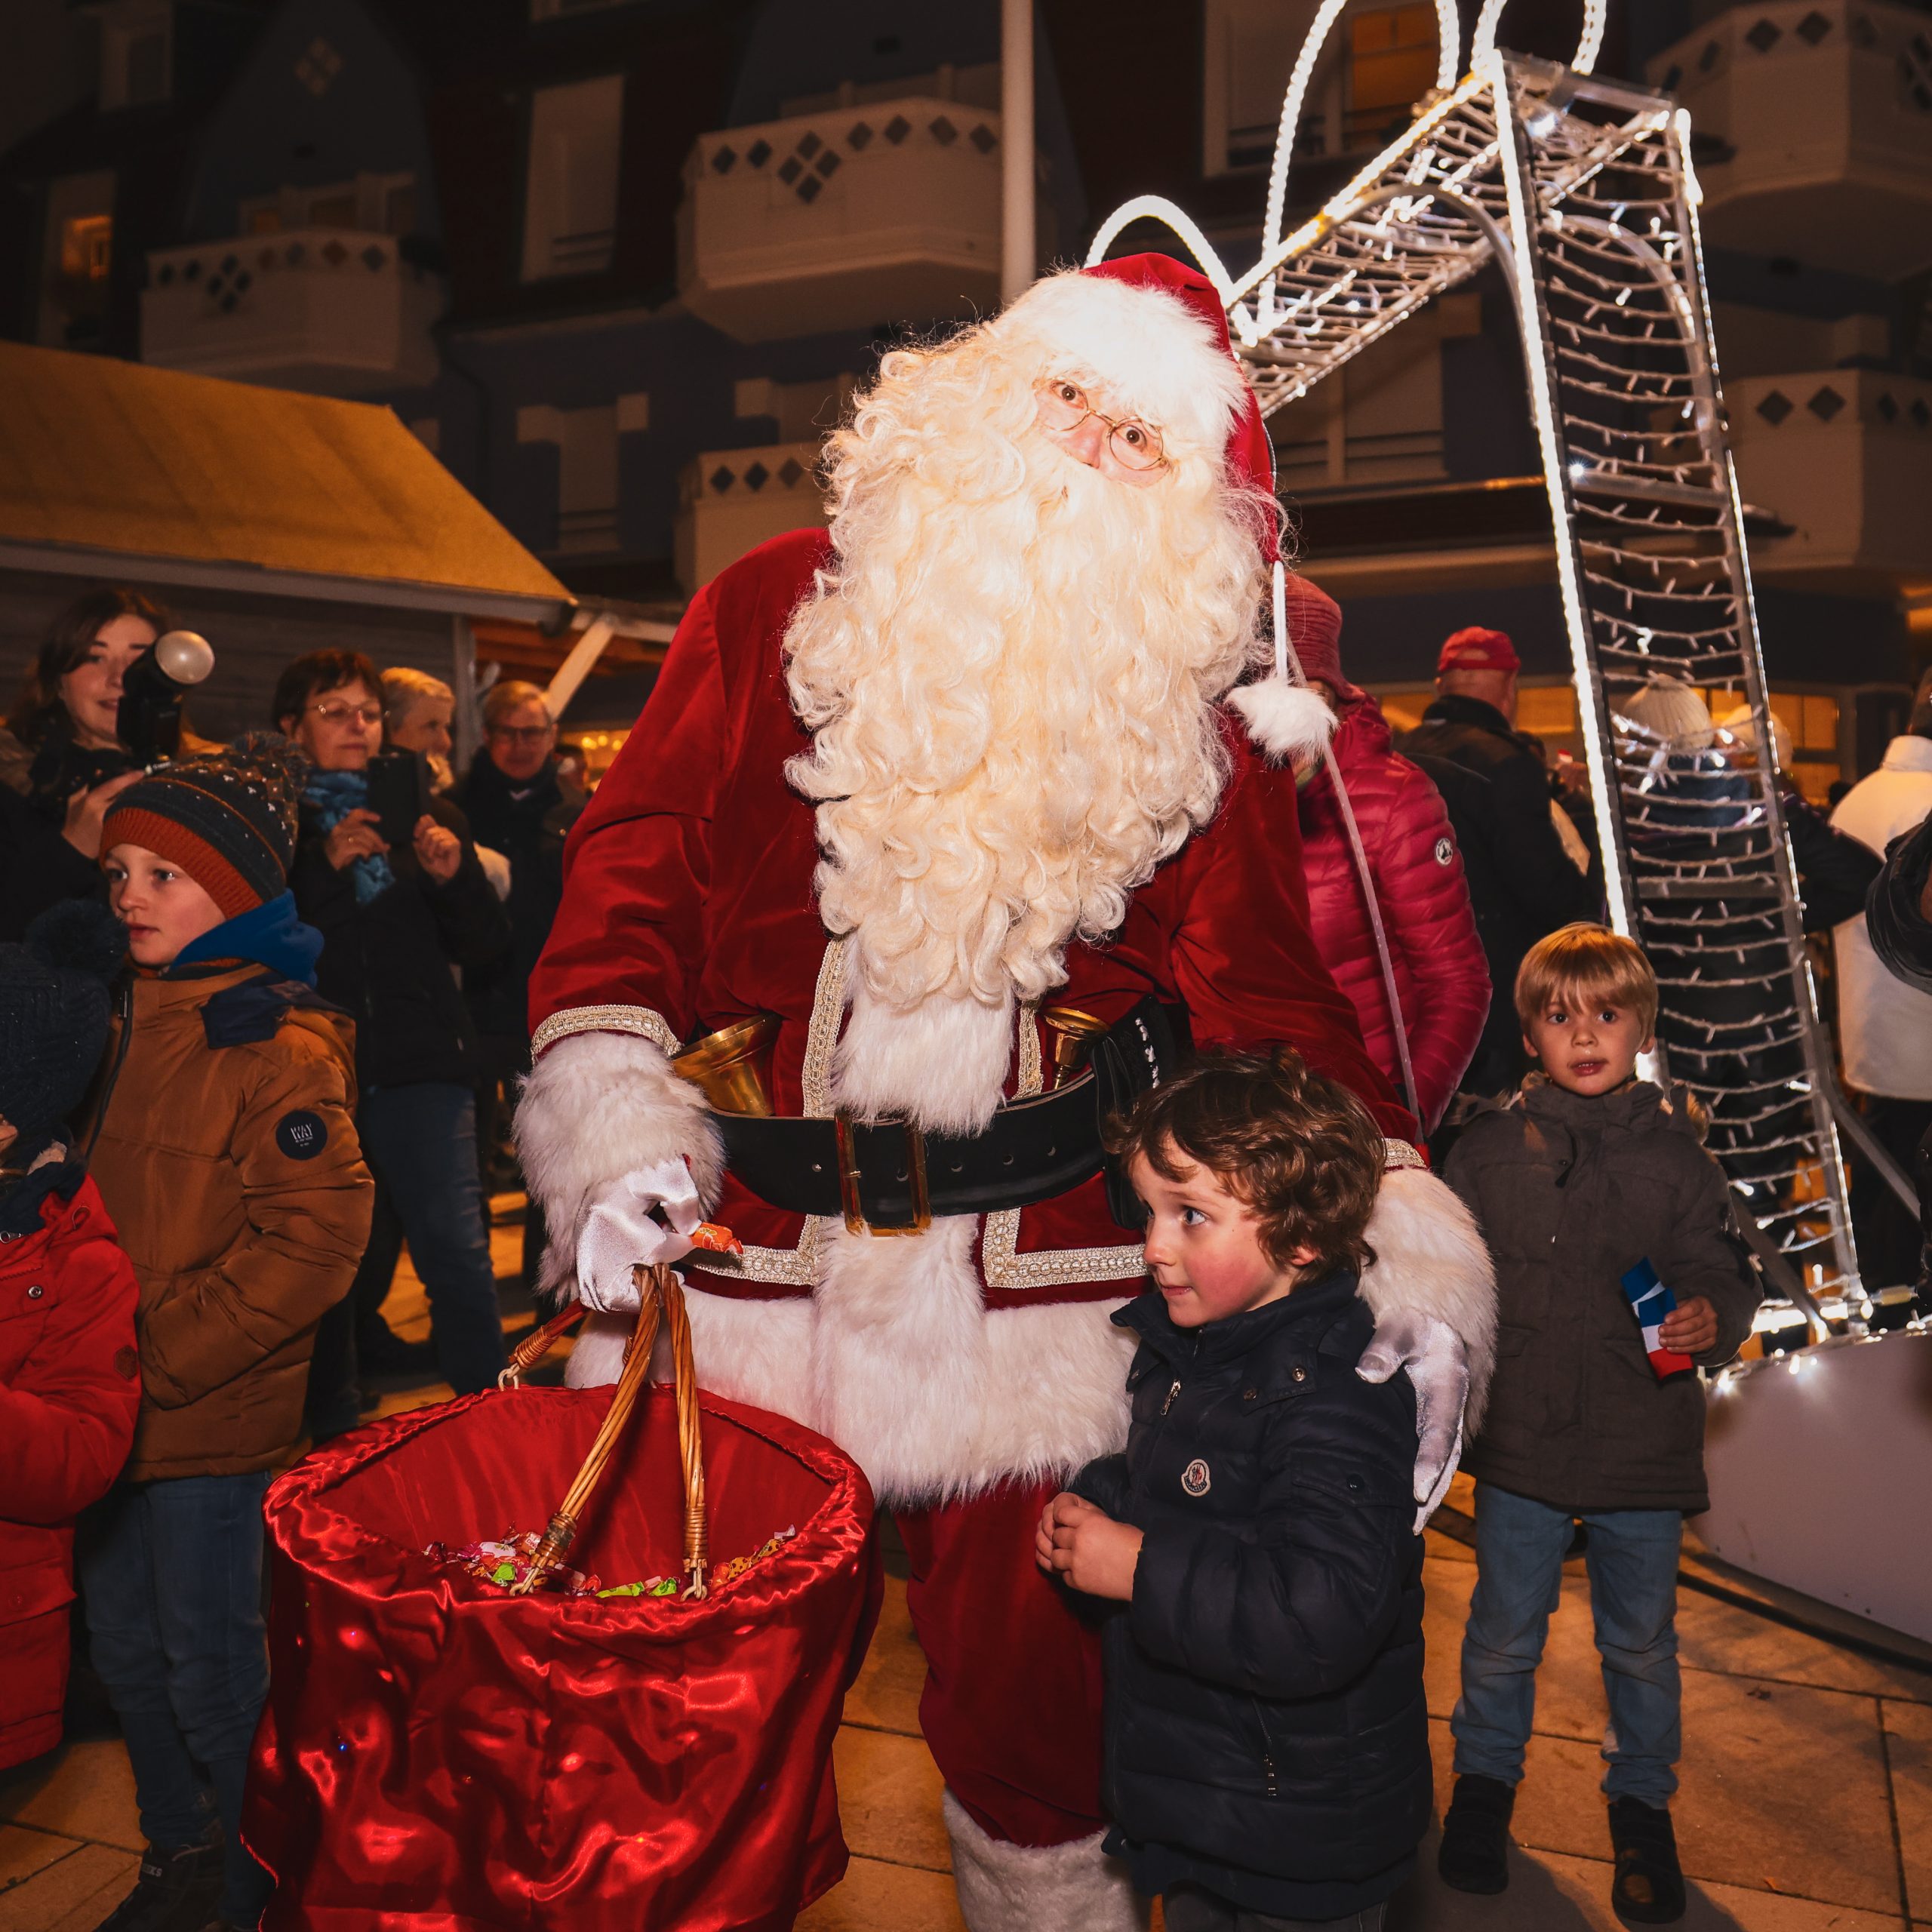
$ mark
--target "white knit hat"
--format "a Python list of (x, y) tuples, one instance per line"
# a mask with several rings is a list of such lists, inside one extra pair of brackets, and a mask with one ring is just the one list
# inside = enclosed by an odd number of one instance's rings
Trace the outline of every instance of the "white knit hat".
[(1700, 751), (1712, 745), (1716, 731), (1703, 697), (1689, 685), (1672, 681), (1658, 681), (1611, 701), (1612, 712), (1639, 726), (1652, 737), (1666, 742), (1672, 751)]

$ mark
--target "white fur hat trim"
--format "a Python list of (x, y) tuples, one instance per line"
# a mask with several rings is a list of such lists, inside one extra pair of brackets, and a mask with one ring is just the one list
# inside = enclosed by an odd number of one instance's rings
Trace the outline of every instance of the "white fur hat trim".
[(1062, 374), (1104, 391), (1114, 411), (1139, 415), (1169, 439), (1197, 452), (1222, 452), (1246, 392), (1244, 377), (1210, 322), (1173, 293), (1073, 269), (1043, 278), (1018, 297), (989, 327), (1002, 345), (1038, 358), (1041, 376)]

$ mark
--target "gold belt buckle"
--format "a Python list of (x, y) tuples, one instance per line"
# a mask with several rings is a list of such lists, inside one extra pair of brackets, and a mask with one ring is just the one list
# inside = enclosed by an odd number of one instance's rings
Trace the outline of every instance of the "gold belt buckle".
[(851, 1232), (867, 1232), (877, 1237), (896, 1237), (921, 1235), (931, 1226), (931, 1218), (923, 1134), (916, 1124), (909, 1121), (897, 1123), (905, 1133), (909, 1151), (909, 1180), (913, 1204), (913, 1222), (907, 1226), (876, 1226), (869, 1222), (863, 1214), (859, 1189), (860, 1177), (850, 1115), (841, 1109), (835, 1113), (834, 1121), (841, 1204), (845, 1227)]

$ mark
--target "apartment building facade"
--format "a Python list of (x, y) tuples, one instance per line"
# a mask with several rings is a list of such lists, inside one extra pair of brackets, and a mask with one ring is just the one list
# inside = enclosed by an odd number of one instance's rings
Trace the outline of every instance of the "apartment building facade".
[[(565, 582), (674, 614), (695, 586), (762, 537), (821, 514), (814, 469), (822, 436), (884, 346), (985, 313), (998, 301), (1001, 128), (997, 0), (934, 8), (884, 0), (96, 0), (72, 13), (99, 63), (96, 90), (0, 158), (0, 285), (20, 291), (0, 328), (25, 339), (385, 403)], [(1676, 93), (1697, 125), (1710, 281), (1772, 681), (1816, 794), (1875, 758), (1932, 633), (1932, 16), (1892, 0), (1620, 0), (1601, 66)], [(1400, 713), (1419, 704), (1441, 636), (1471, 621), (1510, 629), (1529, 666), (1525, 721), (1561, 743), (1574, 724), (1547, 519), (1506, 291), (1489, 274), (1400, 331), (1270, 425), (1305, 568), (1344, 601), (1349, 669)], [(1230, 262), (1254, 257), (1280, 97), (1315, 0), (1037, 0), (1035, 128), (1041, 263), (1080, 260), (1097, 220), (1129, 194), (1161, 192), (1190, 209)], [(1435, 14), (1427, 0), (1349, 0), (1313, 72), (1289, 184), (1291, 203), (1314, 208), (1401, 125), (1434, 75)], [(1505, 44), (1561, 57), (1576, 32), (1571, 8), (1520, 0), (1503, 20)], [(1172, 245), (1130, 229), (1118, 246)]]

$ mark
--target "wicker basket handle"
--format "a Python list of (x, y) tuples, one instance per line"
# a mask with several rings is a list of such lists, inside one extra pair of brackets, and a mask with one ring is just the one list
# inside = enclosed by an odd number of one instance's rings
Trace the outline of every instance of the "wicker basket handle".
[[(698, 1395), (689, 1325), (681, 1281), (669, 1266), (639, 1266), (632, 1271), (640, 1294), (637, 1324), (629, 1340), (609, 1410), (571, 1486), (552, 1518), (532, 1559), (530, 1571), (513, 1593), (526, 1595), (567, 1553), (645, 1384), (661, 1317), (669, 1337), (673, 1364), (685, 1511), (683, 1567), (689, 1580), (683, 1595), (694, 1599), (706, 1596), (707, 1522)], [(519, 1343), (501, 1378), (503, 1386), (515, 1386), (521, 1376), (584, 1311), (574, 1304)]]

